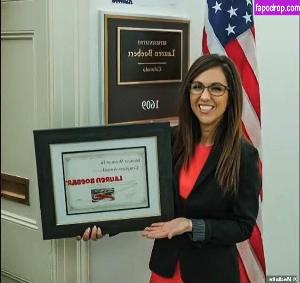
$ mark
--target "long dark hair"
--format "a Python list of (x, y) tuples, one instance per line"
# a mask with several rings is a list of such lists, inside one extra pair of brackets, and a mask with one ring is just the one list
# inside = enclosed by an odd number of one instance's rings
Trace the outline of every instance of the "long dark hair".
[(225, 56), (213, 54), (202, 56), (195, 61), (190, 68), (186, 76), (182, 86), (182, 95), (179, 106), (179, 125), (174, 146), (174, 158), (178, 161), (180, 165), (188, 166), (189, 160), (194, 153), (196, 144), (200, 142), (201, 138), (201, 129), (197, 118), (191, 108), (189, 95), (191, 82), (201, 73), (209, 69), (216, 67), (220, 67), (223, 71), (229, 88), (229, 92), (227, 108), (223, 116), (214, 133), (214, 148), (220, 145), (221, 151), (215, 174), (218, 184), (225, 193), (228, 192), (236, 194), (239, 181), (239, 175), (241, 148), (242, 136), (243, 136), (241, 122), (243, 100), (242, 95), (242, 88), (239, 74), (233, 62)]

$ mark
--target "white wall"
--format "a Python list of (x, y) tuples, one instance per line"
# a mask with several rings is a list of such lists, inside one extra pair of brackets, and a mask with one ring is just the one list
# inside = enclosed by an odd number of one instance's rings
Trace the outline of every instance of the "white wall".
[(299, 275), (299, 17), (264, 17), (256, 17), (257, 52), (259, 72), (260, 72), (262, 125), (263, 165), (263, 184), (264, 196), (263, 207), (264, 241), (268, 274)]

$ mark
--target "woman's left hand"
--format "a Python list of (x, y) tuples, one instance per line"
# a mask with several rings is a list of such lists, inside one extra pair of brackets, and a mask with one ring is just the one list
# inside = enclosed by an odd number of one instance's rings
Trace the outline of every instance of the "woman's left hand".
[(192, 230), (192, 221), (189, 219), (181, 217), (182, 218), (176, 218), (170, 221), (157, 223), (153, 223), (150, 227), (146, 227), (141, 235), (150, 239), (171, 238), (177, 235), (180, 235), (186, 232), (191, 232)]

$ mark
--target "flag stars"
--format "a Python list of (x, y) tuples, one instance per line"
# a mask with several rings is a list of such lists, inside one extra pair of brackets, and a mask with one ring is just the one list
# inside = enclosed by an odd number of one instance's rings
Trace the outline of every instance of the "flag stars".
[(247, 6), (250, 5), (252, 5), (252, 1), (250, 0), (246, 0), (247, 4)]
[(246, 25), (249, 21), (251, 23), (252, 22), (251, 18), (251, 14), (250, 16), (246, 11), (246, 15), (242, 17), (246, 20)]
[(230, 10), (226, 11), (230, 14), (230, 18), (233, 16), (237, 16), (236, 12), (238, 9), (239, 8), (235, 8), (235, 9), (231, 6)]
[(228, 36), (232, 33), (235, 34), (234, 28), (237, 26), (230, 26), (230, 24), (228, 24), (228, 26), (225, 30), (229, 33), (227, 34)]
[(215, 9), (215, 13), (216, 15), (217, 11), (222, 11), (221, 7), (222, 3), (218, 3), (217, 0), (215, 6), (211, 7), (214, 9)]

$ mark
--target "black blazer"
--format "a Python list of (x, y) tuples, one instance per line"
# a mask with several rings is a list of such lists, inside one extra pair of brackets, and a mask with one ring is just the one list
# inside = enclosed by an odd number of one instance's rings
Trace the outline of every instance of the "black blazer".
[(259, 204), (258, 199), (261, 186), (261, 181), (258, 170), (258, 153), (256, 149), (248, 143), (243, 141), (241, 153), (240, 174), (240, 182), (237, 197), (225, 195), (221, 190), (216, 180), (215, 176), (216, 166), (221, 152), (221, 148), (217, 146), (214, 147), (201, 173), (196, 181), (192, 191), (186, 201), (180, 200), (178, 187), (179, 167), (177, 163), (174, 164), (174, 181), (176, 217), (184, 216), (182, 217), (203, 219), (205, 223), (205, 241), (194, 242), (188, 233), (170, 239), (163, 239), (155, 240), (150, 260), (149, 266), (151, 270), (160, 275), (166, 277), (171, 277), (174, 273), (177, 261), (179, 260), (182, 279), (187, 283), (239, 283), (239, 270), (236, 243), (243, 241), (249, 238), (257, 217)]

